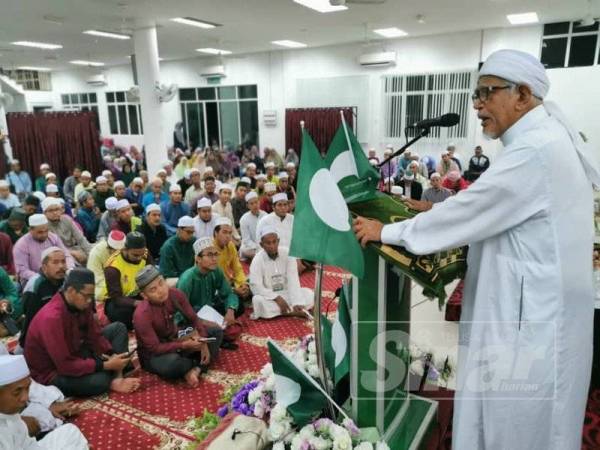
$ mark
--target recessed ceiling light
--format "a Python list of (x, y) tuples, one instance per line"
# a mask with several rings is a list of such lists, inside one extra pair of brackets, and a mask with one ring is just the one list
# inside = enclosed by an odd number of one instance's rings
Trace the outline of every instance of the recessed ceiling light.
[(387, 28), (377, 29), (373, 30), (373, 32), (387, 38), (393, 38), (406, 36), (409, 34), (404, 31), (396, 27), (390, 27), (392, 28)]
[(197, 27), (206, 29), (210, 29), (215, 28), (222, 25), (218, 24), (209, 22), (196, 19), (189, 17), (178, 17), (176, 18), (170, 18), (171, 21), (179, 23)]
[(526, 13), (514, 14), (510, 14), (506, 16), (509, 22), (513, 25), (517, 25), (535, 23), (539, 22), (538, 15), (534, 12), (528, 12)]
[(233, 53), (231, 52), (232, 51), (213, 48), (198, 48), (200, 49), (196, 49), (196, 51), (208, 54), (219, 55), (227, 55)]
[(117, 33), (98, 30), (87, 30), (82, 33), (84, 34), (93, 35), (95, 36), (111, 38), (115, 39), (126, 40), (131, 39), (131, 36), (126, 34)]
[(21, 67), (17, 67), (17, 69), (22, 70), (34, 71), (43, 72), (47, 72), (52, 70), (49, 68), (44, 67), (24, 66), (19, 66)]
[(330, 4), (329, 0), (294, 0), (294, 2), (309, 8), (317, 11), (321, 13), (326, 13), (347, 10), (349, 7), (342, 5), (337, 5), (335, 6)]
[(100, 67), (106, 65), (102, 62), (99, 62), (82, 60), (73, 60), (69, 62), (72, 64), (86, 66)]
[(61, 49), (64, 46), (57, 44), (43, 43), (39, 42), (25, 41), (18, 41), (11, 43), (14, 45), (24, 46), (49, 50)]
[(292, 48), (302, 48), (307, 46), (308, 45), (300, 42), (289, 40), (275, 40), (277, 41), (272, 41), (273, 44), (285, 47)]

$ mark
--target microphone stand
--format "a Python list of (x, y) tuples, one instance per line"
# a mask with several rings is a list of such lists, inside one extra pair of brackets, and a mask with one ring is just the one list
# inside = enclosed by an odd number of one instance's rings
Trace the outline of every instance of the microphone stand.
[[(387, 162), (388, 166), (388, 172), (391, 172), (391, 160), (405, 152), (409, 147), (422, 138), (427, 136), (430, 131), (430, 127), (419, 129), (419, 133), (413, 139), (408, 142), (403, 146), (397, 150), (390, 156), (378, 165), (379, 168), (383, 167)], [(391, 181), (388, 181), (388, 194), (391, 195)], [(385, 179), (383, 179), (383, 172), (381, 175), (383, 183), (385, 185)], [(390, 178), (391, 176), (387, 177)]]

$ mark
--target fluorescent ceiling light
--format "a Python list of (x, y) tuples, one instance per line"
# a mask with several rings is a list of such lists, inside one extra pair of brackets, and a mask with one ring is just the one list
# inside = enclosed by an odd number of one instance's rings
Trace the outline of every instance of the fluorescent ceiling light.
[(206, 29), (210, 29), (215, 28), (222, 25), (219, 24), (203, 21), (189, 17), (179, 17), (175, 18), (170, 18), (171, 21), (179, 23), (197, 27)]
[(87, 66), (100, 67), (106, 65), (102, 62), (98, 62), (82, 60), (74, 60), (70, 61), (71, 64)]
[(32, 71), (47, 72), (52, 70), (49, 68), (43, 67), (25, 66), (21, 66), (16, 68), (19, 70), (25, 70)]
[(300, 42), (289, 40), (275, 40), (277, 41), (272, 41), (273, 44), (285, 47), (294, 48), (302, 48), (308, 46), (305, 44)]
[(373, 32), (387, 38), (394, 38), (406, 36), (409, 34), (406, 32), (396, 27), (390, 27), (392, 28), (387, 28), (377, 29), (373, 30)]
[(12, 43), (14, 45), (24, 46), (49, 50), (62, 49), (63, 47), (62, 45), (37, 42), (25, 41), (17, 41)]
[(506, 16), (509, 22), (513, 25), (517, 25), (535, 23), (539, 22), (538, 15), (534, 12), (528, 12), (526, 13), (514, 14), (510, 14)]
[(339, 5), (335, 6), (330, 4), (329, 0), (294, 0), (294, 2), (317, 11), (321, 13), (326, 13), (346, 10), (348, 7), (343, 5)]
[(233, 53), (231, 52), (232, 51), (213, 48), (198, 48), (200, 49), (196, 49), (196, 51), (209, 54), (216, 55), (227, 55)]
[(131, 36), (124, 34), (119, 33), (109, 32), (98, 30), (87, 30), (82, 33), (84, 34), (93, 35), (95, 36), (111, 38), (115, 39), (126, 40), (131, 39)]

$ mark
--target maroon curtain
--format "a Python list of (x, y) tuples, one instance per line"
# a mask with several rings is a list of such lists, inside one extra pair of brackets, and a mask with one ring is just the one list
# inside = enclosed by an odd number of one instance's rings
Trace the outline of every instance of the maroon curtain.
[(354, 119), (354, 107), (332, 107), (328, 108), (308, 108), (286, 109), (286, 149), (290, 148), (294, 148), (299, 155), (301, 152), (301, 131), (300, 122), (304, 121), (305, 127), (311, 136), (317, 147), (322, 153), (326, 152), (338, 128), (341, 124), (341, 120), (340, 111), (343, 111), (345, 120), (350, 129), (353, 129)]
[(48, 163), (53, 171), (62, 180), (69, 176), (74, 166), (78, 164), (83, 166), (93, 174), (99, 174), (101, 170), (100, 146), (99, 135), (96, 125), (95, 112), (50, 112), (48, 113), (7, 113), (7, 124), (14, 158), (19, 159), (22, 168), (30, 173), (33, 179), (38, 175), (40, 163)]

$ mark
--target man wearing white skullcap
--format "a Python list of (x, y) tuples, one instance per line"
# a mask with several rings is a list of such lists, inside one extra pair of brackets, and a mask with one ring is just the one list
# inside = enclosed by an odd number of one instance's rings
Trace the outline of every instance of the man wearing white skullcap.
[(169, 287), (174, 287), (183, 272), (194, 265), (195, 254), (193, 249), (194, 237), (194, 219), (189, 216), (184, 216), (179, 219), (176, 234), (167, 239), (163, 245), (160, 252), (160, 272), (166, 280)]
[(0, 204), (4, 206), (7, 209), (15, 208), (20, 206), (19, 198), (14, 194), (10, 192), (10, 185), (8, 181), (4, 180), (0, 180)]
[(175, 235), (177, 231), (179, 219), (185, 216), (188, 216), (190, 212), (190, 208), (188, 204), (184, 202), (181, 187), (177, 184), (171, 184), (169, 191), (169, 201), (162, 202), (160, 205), (161, 208), (162, 222), (165, 226), (169, 237)]
[[(459, 349), (459, 355), (453, 426), (453, 448), (552, 449), (579, 449), (590, 378), (594, 303), (592, 267), (589, 260), (593, 247), (593, 184), (600, 185), (600, 173), (591, 151), (566, 121), (557, 107), (543, 101), (550, 87), (544, 67), (535, 57), (516, 50), (502, 50), (491, 54), (482, 67), (473, 99), (484, 133), (493, 138), (501, 138), (504, 148), (495, 162), (472, 186), (412, 219), (388, 225), (362, 218), (355, 219), (355, 230), (361, 242), (376, 241), (402, 246), (416, 254), (427, 254), (469, 244), (468, 267), (465, 283), (459, 339), (466, 345)], [(569, 173), (570, 189), (564, 189), (563, 175)]]
[(125, 189), (125, 198), (129, 201), (136, 216), (141, 216), (144, 211), (143, 205), (142, 207), (144, 193), (143, 192), (144, 183), (141, 177), (135, 177), (130, 184), (130, 186)]
[(48, 220), (48, 229), (59, 237), (72, 256), (80, 265), (85, 265), (88, 255), (91, 250), (92, 246), (81, 231), (75, 224), (73, 219), (63, 214), (63, 206), (59, 199), (48, 197), (42, 203), (42, 207), (44, 214)]
[(234, 229), (232, 221), (226, 217), (219, 217), (216, 221), (216, 225), (213, 233), (216, 247), (219, 251), (218, 265), (223, 271), (227, 279), (232, 286), (235, 293), (242, 299), (249, 299), (250, 291), (246, 275), (241, 265), (238, 252), (233, 241), (233, 231)]
[(74, 197), (75, 202), (79, 202), (79, 198), (83, 191), (87, 191), (91, 193), (95, 187), (95, 183), (92, 181), (92, 177), (90, 172), (86, 170), (83, 170), (79, 178), (79, 183), (75, 186), (74, 190), (74, 194), (73, 199)]
[(49, 232), (48, 221), (45, 215), (41, 214), (35, 214), (29, 217), (29, 232), (18, 240), (13, 247), (13, 252), (16, 270), (18, 278), (22, 286), (26, 285), (28, 280), (40, 270), (42, 263), (42, 252), (49, 247), (58, 247), (65, 251), (67, 267), (70, 269), (76, 265), (74, 259), (59, 237), (54, 232)]
[(252, 191), (245, 195), (245, 200), (247, 204), (248, 210), (240, 219), (240, 232), (242, 241), (240, 248), (240, 256), (244, 259), (252, 259), (260, 248), (259, 240), (256, 235), (256, 231), (257, 225), (260, 219), (267, 215), (266, 211), (261, 211), (260, 207), (258, 195), (256, 192)]
[(207, 198), (201, 198), (196, 202), (197, 208), (196, 207), (197, 214), (194, 218), (195, 239), (199, 239), (203, 237), (213, 237), (213, 232), (216, 225), (216, 219), (220, 216), (217, 214), (212, 212), (212, 202)]
[(122, 199), (117, 202), (115, 207), (116, 215), (116, 220), (112, 223), (111, 229), (115, 230), (119, 230), (126, 234), (130, 232), (135, 231), (137, 227), (141, 225), (141, 219), (133, 214), (133, 211), (130, 204), (128, 200)]
[(273, 182), (266, 182), (264, 185), (264, 194), (260, 200), (260, 209), (270, 214), (273, 210), (273, 197), (277, 192), (277, 184)]
[(106, 211), (102, 214), (100, 218), (98, 230), (96, 240), (105, 239), (110, 231), (114, 223), (117, 219), (117, 208), (119, 200), (115, 197), (108, 197), (105, 202)]
[(200, 171), (196, 168), (190, 169), (189, 185), (185, 191), (184, 197), (184, 201), (191, 206), (191, 202), (195, 199), (200, 197), (203, 193), (202, 181)]
[(94, 272), (95, 278), (95, 297), (100, 299), (105, 285), (104, 267), (111, 255), (124, 248), (125, 242), (125, 235), (122, 231), (115, 230), (110, 231), (106, 239), (101, 240), (94, 245), (89, 255), (87, 263), (87, 268)]
[[(5, 449), (33, 450), (38, 449), (59, 449), (88, 450), (87, 441), (76, 426), (72, 424), (67, 424), (59, 427), (47, 434), (43, 439), (36, 441), (35, 437), (30, 437), (25, 420), (20, 415), (25, 409), (29, 401), (30, 389), (32, 382), (25, 358), (21, 355), (0, 355), (0, 430), (0, 448)], [(69, 404), (67, 409), (63, 409), (62, 413), (67, 413), (72, 405)]]
[[(224, 183), (218, 189), (219, 199), (213, 203), (212, 208), (213, 214), (217, 214), (221, 217), (227, 217), (233, 225), (235, 223), (233, 213), (233, 208), (231, 203), (231, 199), (233, 191), (232, 186)], [(236, 227), (233, 226), (233, 239), (236, 246), (239, 246), (241, 239)]]
[(250, 286), (253, 293), (252, 301), (253, 307), (252, 319), (265, 318), (272, 318), (280, 315), (306, 317), (305, 311), (312, 308), (314, 301), (314, 294), (312, 290), (300, 286), (298, 271), (298, 264), (296, 258), (289, 256), (287, 248), (279, 245), (279, 237), (275, 228), (271, 226), (262, 227), (259, 238), (262, 249), (256, 255), (252, 261), (249, 274)]

